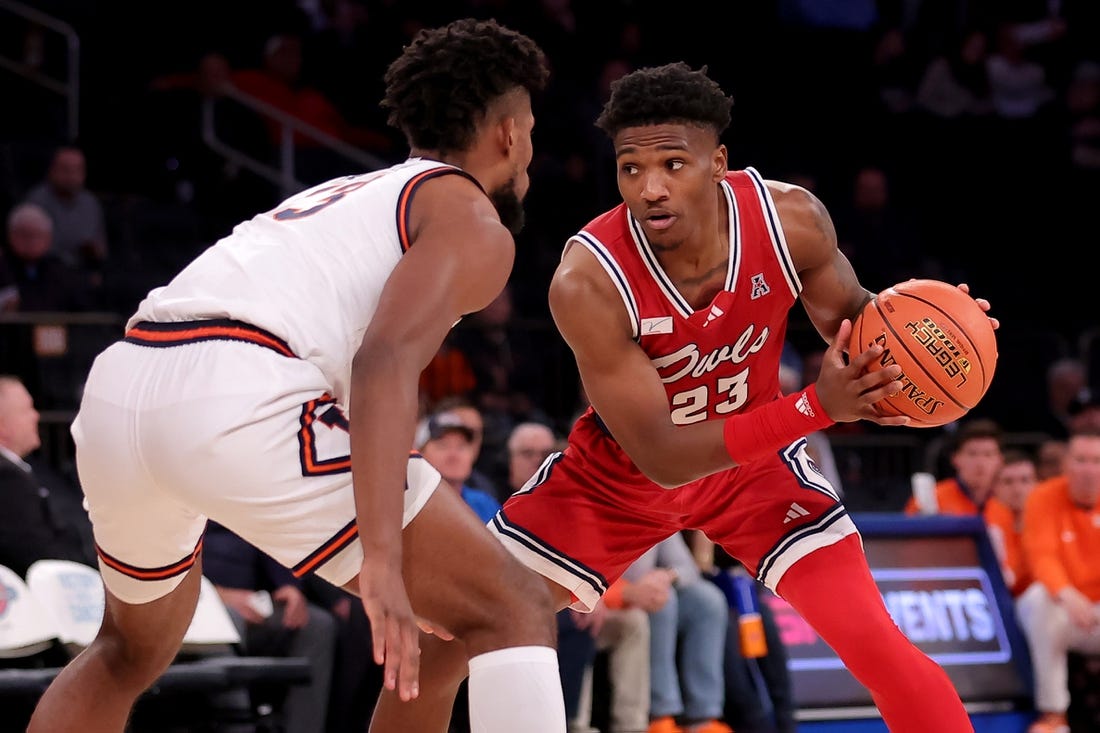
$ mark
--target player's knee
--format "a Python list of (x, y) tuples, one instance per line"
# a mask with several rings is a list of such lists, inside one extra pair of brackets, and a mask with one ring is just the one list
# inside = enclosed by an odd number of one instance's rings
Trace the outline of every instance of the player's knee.
[(532, 643), (544, 641), (555, 633), (556, 625), (552, 595), (543, 577), (521, 566), (517, 566), (506, 573), (497, 586), (500, 590), (499, 597), (493, 600), (486, 625), (507, 633), (513, 630), (528, 637), (537, 637)]
[(133, 691), (141, 691), (152, 685), (174, 659), (175, 651), (164, 648), (151, 647), (121, 633), (116, 629), (104, 628), (88, 648), (89, 655), (98, 658), (115, 685), (122, 689)]

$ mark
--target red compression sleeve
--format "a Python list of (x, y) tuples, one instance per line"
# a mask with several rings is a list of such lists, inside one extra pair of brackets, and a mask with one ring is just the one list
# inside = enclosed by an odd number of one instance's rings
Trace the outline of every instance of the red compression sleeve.
[(735, 415), (725, 420), (724, 428), (724, 440), (727, 452), (737, 464), (745, 464), (786, 446), (804, 435), (833, 425), (835, 421), (828, 417), (817, 398), (815, 385), (811, 385), (806, 389), (781, 398), (743, 414)]

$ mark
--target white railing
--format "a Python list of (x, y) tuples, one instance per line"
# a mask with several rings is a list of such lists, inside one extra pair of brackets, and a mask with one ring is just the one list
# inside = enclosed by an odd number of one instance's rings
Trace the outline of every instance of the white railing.
[[(254, 96), (242, 91), (229, 82), (217, 88), (217, 95), (204, 95), (202, 103), (202, 138), (205, 144), (231, 162), (241, 166), (277, 185), (284, 197), (305, 189), (305, 184), (297, 179), (295, 169), (295, 136), (300, 134), (356, 163), (366, 171), (375, 170), (388, 166), (388, 162), (348, 143)], [(218, 136), (215, 117), (218, 104), (227, 100), (242, 105), (269, 121), (276, 123), (280, 129), (277, 165), (261, 161), (234, 147)]]
[(67, 23), (36, 9), (12, 0), (0, 0), (0, 9), (21, 17), (45, 29), (59, 34), (64, 37), (67, 49), (66, 68), (66, 79), (56, 79), (45, 74), (27, 63), (17, 55), (11, 57), (0, 54), (0, 68), (6, 69), (66, 98), (67, 114), (67, 132), (70, 142), (77, 138), (79, 130), (80, 39), (74, 29)]

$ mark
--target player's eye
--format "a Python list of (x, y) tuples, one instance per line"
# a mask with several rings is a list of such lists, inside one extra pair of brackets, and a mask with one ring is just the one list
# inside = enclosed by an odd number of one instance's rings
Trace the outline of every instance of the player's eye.
[(639, 171), (636, 165), (630, 163), (626, 163), (621, 166), (621, 172), (627, 175), (634, 175)]
[(677, 171), (681, 169), (685, 166), (685, 162), (679, 159), (670, 160), (667, 164), (667, 166), (670, 170)]

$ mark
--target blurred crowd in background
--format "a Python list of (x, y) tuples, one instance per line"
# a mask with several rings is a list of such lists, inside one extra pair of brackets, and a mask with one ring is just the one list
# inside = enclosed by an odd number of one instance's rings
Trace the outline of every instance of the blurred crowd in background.
[[(918, 512), (910, 498), (912, 472), (960, 480), (979, 510), (972, 488), (992, 494), (998, 466), (962, 451), (975, 430), (997, 451), (1022, 449), (1039, 464), (1038, 478), (1056, 475), (1071, 425), (1100, 424), (1100, 318), (1092, 301), (1100, 233), (1092, 214), (1100, 195), (1100, 4), (1087, 0), (774, 0), (764, 2), (507, 0), (245, 0), (169, 3), (38, 0), (33, 7), (75, 30), (78, 51), (46, 23), (30, 21), (0, 5), (0, 94), (5, 112), (0, 118), (0, 372), (16, 376), (43, 415), (42, 471), (50, 467), (74, 481), (67, 428), (93, 355), (115, 338), (140, 299), (243, 219), (273, 207), (288, 192), (288, 180), (249, 167), (237, 153), (278, 171), (290, 150), (295, 185), (306, 186), (365, 168), (307, 135), (286, 136), (272, 119), (233, 102), (232, 89), (353, 146), (380, 168), (405, 158), (405, 143), (378, 108), (386, 65), (419, 29), (463, 16), (493, 17), (533, 37), (548, 52), (553, 78), (536, 105), (535, 156), (513, 278), (501, 298), (457, 327), (422, 377), (423, 412), (465, 414), (453, 456), (446, 452), (447, 429), (425, 436), (458, 489), (479, 488), (497, 502), (527, 479), (514, 465), (534, 466), (556, 446), (586, 402), (571, 358), (549, 317), (546, 289), (566, 238), (619, 201), (611, 146), (593, 124), (614, 80), (631, 69), (679, 60), (703, 67), (736, 99), (726, 139), (732, 168), (755, 167), (764, 177), (788, 180), (814, 191), (833, 215), (840, 244), (868, 289), (876, 291), (913, 276), (968, 283), (1000, 319), (999, 360), (990, 392), (967, 418), (989, 420), (969, 429), (883, 430), (868, 424), (840, 425), (810, 438), (820, 465), (844, 493), (849, 508)], [(813, 381), (824, 343), (796, 308), (783, 367), (784, 390)], [(76, 109), (43, 78), (79, 83)], [(331, 610), (348, 620), (348, 598), (330, 598)]]
[[(971, 414), (996, 419), (1009, 433), (1065, 435), (1066, 410), (1100, 382), (1100, 323), (1088, 303), (1098, 236), (1090, 211), (1100, 192), (1100, 8), (1087, 1), (846, 0), (842, 2), (678, 3), (675, 8), (645, 0), (579, 3), (566, 0), (423, 2), (384, 0), (250, 0), (172, 4), (44, 0), (35, 7), (70, 25), (79, 37), (77, 130), (63, 96), (35, 82), (40, 77), (66, 79), (70, 57), (64, 36), (22, 18), (0, 24), (0, 41), (20, 72), (3, 78), (7, 113), (0, 120), (0, 209), (7, 223), (0, 269), (0, 307), (20, 310), (113, 313), (125, 318), (149, 289), (163, 282), (238, 221), (271, 207), (287, 192), (284, 180), (261, 175), (213, 146), (202, 130), (207, 109), (217, 141), (274, 167), (280, 163), (282, 131), (268, 119), (225, 98), (226, 88), (238, 89), (355, 147), (381, 166), (403, 159), (407, 149), (378, 106), (385, 66), (418, 29), (464, 15), (496, 18), (534, 37), (547, 51), (553, 71), (550, 87), (536, 103), (536, 151), (524, 230), (510, 287), (497, 303), (464, 321), (425, 375), (425, 408), (453, 393), (471, 397), (488, 413), (487, 451), (501, 461), (509, 426), (533, 418), (564, 434), (585, 402), (569, 354), (549, 318), (546, 288), (566, 238), (618, 200), (610, 145), (593, 123), (614, 79), (631, 69), (680, 59), (702, 67), (735, 96), (734, 121), (725, 138), (732, 167), (754, 166), (766, 177), (793, 181), (815, 191), (832, 213), (841, 245), (871, 291), (913, 276), (968, 283), (1001, 320), (999, 365), (988, 396)], [(114, 331), (101, 324), (100, 335), (6, 328), (0, 367), (24, 377), (42, 408), (72, 410), (88, 358)], [(303, 186), (364, 167), (299, 134), (292, 148), (295, 182)], [(790, 363), (810, 380), (823, 342), (797, 308), (788, 334)], [(34, 236), (35, 211), (14, 212), (23, 202), (39, 203), (55, 221), (51, 235)], [(945, 431), (934, 429), (906, 439), (926, 447)], [(68, 364), (45, 363), (59, 348), (67, 352)]]

